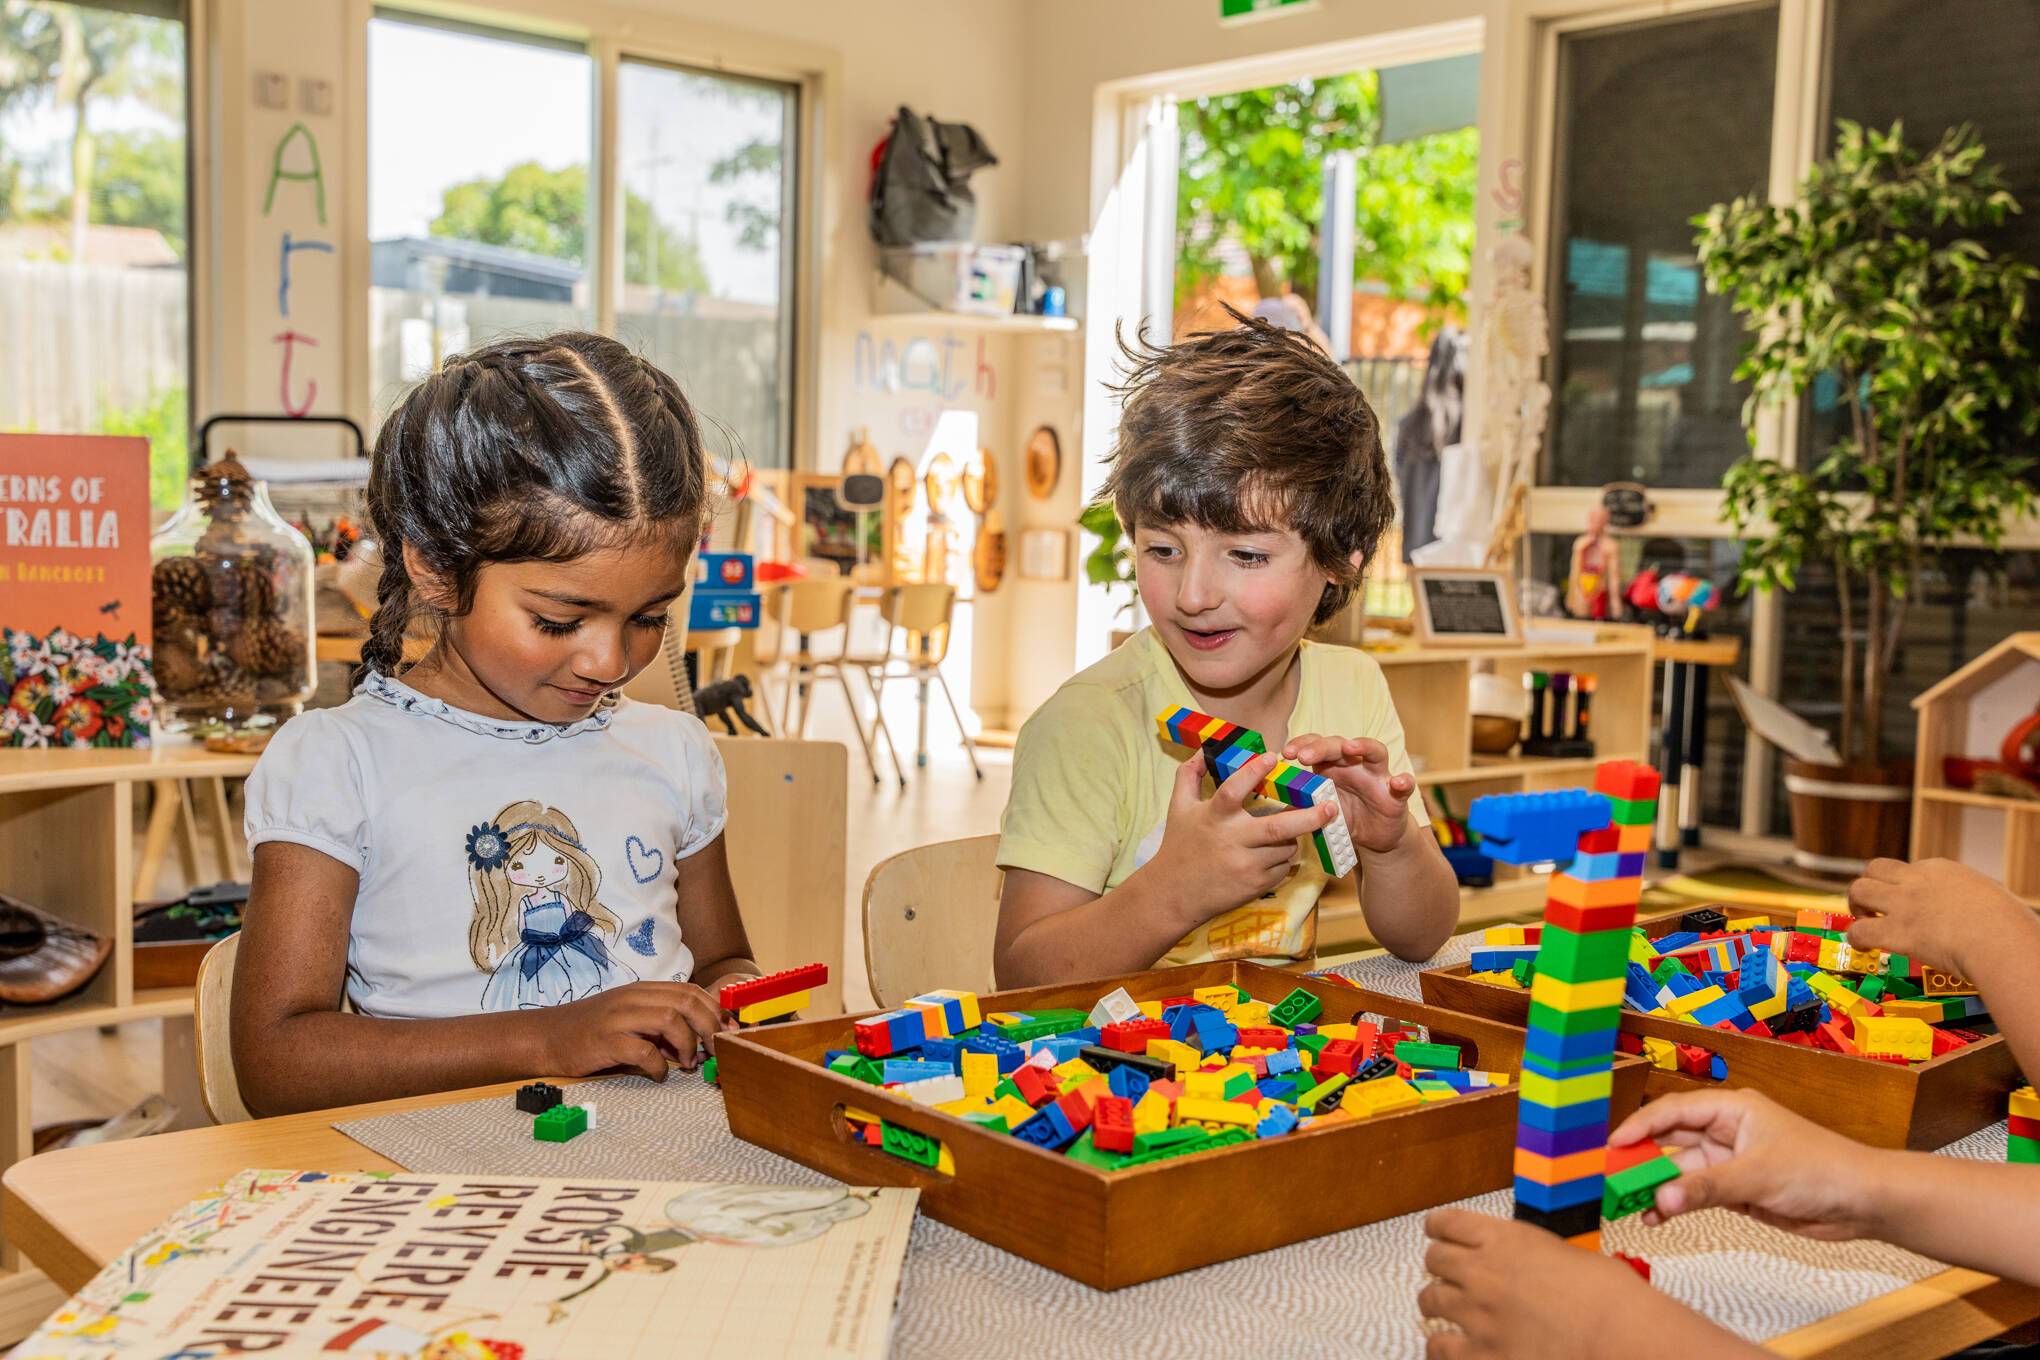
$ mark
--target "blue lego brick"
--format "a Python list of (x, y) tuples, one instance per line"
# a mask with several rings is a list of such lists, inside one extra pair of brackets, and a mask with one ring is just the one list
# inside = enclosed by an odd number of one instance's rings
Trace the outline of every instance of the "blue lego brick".
[(1606, 1177), (1598, 1175), (1550, 1186), (1519, 1176), (1514, 1181), (1516, 1202), (1547, 1211), (1561, 1209), (1577, 1204), (1596, 1201), (1602, 1197)]
[(1028, 1045), (1030, 1052), (1049, 1052), (1057, 1065), (1080, 1056), (1083, 1049), (1090, 1046), (1095, 1040), (1082, 1040), (1069, 1035), (1044, 1036)]
[(999, 1036), (979, 1034), (962, 1041), (962, 1049), (966, 1052), (990, 1053), (997, 1059), (999, 1074), (1004, 1075), (1017, 1069), (1025, 1060), (1024, 1050), (1018, 1045)]
[(1693, 1020), (1704, 1027), (1711, 1027), (1726, 1020), (1738, 1029), (1747, 1029), (1753, 1023), (1753, 1019), (1737, 994), (1729, 993), (1700, 1007), (1691, 1013)]
[(1528, 959), (1534, 963), (1539, 947), (1535, 945), (1475, 947), (1470, 953), (1470, 966), (1474, 972), (1505, 971), (1510, 970), (1518, 959)]
[(1194, 1028), (1199, 1048), (1206, 1053), (1218, 1052), (1232, 1048), (1237, 1043), (1237, 1028), (1225, 1019), (1222, 1013), (1208, 1007), (1203, 1009), (1203, 1013), (1195, 1017)]
[(1535, 1057), (1543, 1061), (1568, 1063), (1591, 1057), (1608, 1058), (1615, 1049), (1616, 1027), (1577, 1034), (1567, 1035), (1540, 1028), (1533, 1028), (1527, 1032), (1524, 1048), (1525, 1058)]
[(1698, 943), (1701, 938), (1697, 932), (1689, 931), (1677, 931), (1658, 937), (1654, 942), (1654, 946), (1660, 954), (1671, 953), (1690, 945)]
[(1620, 862), (1623, 857), (1615, 852), (1576, 855), (1565, 870), (1571, 877), (1586, 882), (1606, 881), (1629, 877), (1639, 877), (1641, 874), (1628, 874), (1621, 871)]
[(1657, 995), (1659, 984), (1640, 963), (1632, 962), (1628, 965), (1625, 981), (1625, 1001), (1631, 1008), (1648, 1011), (1658, 1007)]
[(955, 1074), (956, 1068), (946, 1063), (915, 1060), (887, 1059), (882, 1064), (882, 1080), (887, 1084), (902, 1083)]
[(1187, 1042), (1194, 1032), (1196, 1011), (1211, 1009), (1198, 1004), (1168, 1007), (1164, 1010), (1162, 1020), (1169, 1025), (1170, 1038), (1179, 1042)]
[(1131, 1101), (1137, 1101), (1147, 1092), (1151, 1078), (1133, 1067), (1119, 1066), (1107, 1073), (1107, 1084), (1112, 1094), (1123, 1097)]
[(1585, 1125), (1576, 1128), (1559, 1130), (1549, 1130), (1530, 1127), (1518, 1127), (1516, 1146), (1541, 1156), (1557, 1158), (1606, 1144), (1606, 1129), (1599, 1125)]
[(1647, 855), (1644, 851), (1619, 855), (1619, 872), (1616, 876), (1626, 878), (1643, 876)]
[(1442, 847), (1444, 855), (1456, 878), (1463, 882), (1479, 879), (1492, 879), (1494, 872), (1494, 860), (1473, 845)]
[(1265, 1056), (1266, 1070), (1271, 1077), (1301, 1071), (1301, 1061), (1294, 1049), (1286, 1049)]
[(848, 1049), (826, 1049), (822, 1058), (822, 1066), (830, 1066), (838, 1057), (847, 1056), (854, 1058), (861, 1058), (866, 1056), (854, 1048)]
[(1691, 974), (1681, 970), (1677, 972), (1669, 972), (1661, 985), (1675, 996), (1685, 996), (1705, 989), (1705, 984)]
[(1258, 753), (1236, 745), (1221, 750), (1214, 754), (1207, 752), (1208, 762), (1211, 767), (1214, 781), (1221, 783), (1233, 777), (1244, 766), (1256, 758)]
[(1609, 1041), (1603, 1051), (1563, 1060), (1532, 1053), (1526, 1048), (1522, 1061), (1523, 1070), (1555, 1079), (1570, 1078), (1597, 1074), (1612, 1070), (1614, 1030), (1605, 1034)]
[(1803, 982), (1795, 976), (1787, 985), (1786, 994), (1786, 1002), (1788, 1009), (1797, 1009), (1817, 1002), (1817, 995)]
[(1265, 1138), (1283, 1135), (1295, 1129), (1299, 1121), (1297, 1113), (1290, 1106), (1278, 1104), (1261, 1120), (1256, 1130), (1258, 1137)]
[(1550, 1131), (1566, 1130), (1586, 1126), (1606, 1126), (1611, 1108), (1610, 1099), (1604, 1098), (1561, 1106), (1548, 1106), (1529, 1099), (1519, 1099), (1519, 1120), (1522, 1125)]
[(1052, 1103), (1042, 1107), (1033, 1117), (1024, 1121), (1011, 1131), (1012, 1135), (1034, 1145), (1052, 1150), (1060, 1149), (1076, 1139), (1076, 1131), (1059, 1108)]
[(1066, 1032), (1059, 1037), (1078, 1041), (1085, 1045), (1099, 1045), (1102, 1041), (1101, 1029), (1095, 1026), (1087, 1026), (1078, 1029)]
[(1567, 862), (1575, 857), (1579, 834), (1609, 826), (1612, 814), (1612, 802), (1604, 795), (1579, 789), (1547, 792), (1489, 795), (1473, 800), (1468, 815), (1468, 828), (1481, 837), (1481, 850), (1492, 858), (1518, 865), (1550, 861)]
[(920, 1049), (920, 1056), (924, 1059), (933, 1062), (947, 1063), (952, 1069), (960, 1068), (960, 1056), (963, 1051), (963, 1040), (952, 1038), (925, 1039)]

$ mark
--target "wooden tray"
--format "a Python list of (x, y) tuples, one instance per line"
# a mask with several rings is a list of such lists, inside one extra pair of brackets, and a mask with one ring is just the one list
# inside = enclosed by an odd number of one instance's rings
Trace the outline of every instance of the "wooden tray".
[[(1098, 1289), (1115, 1289), (1511, 1185), (1517, 1104), (1514, 1086), (1467, 1094), (1421, 1107), (1110, 1173), (967, 1123), (821, 1067), (825, 1049), (852, 1047), (852, 1016), (748, 1030), (718, 1040), (719, 1074), (732, 1134), (852, 1184), (918, 1186), (923, 1209), (939, 1220)], [(1514, 1072), (1521, 1068), (1522, 1029), (1249, 963), (1224, 962), (982, 996), (984, 1011), (1088, 1007), (1117, 985), (1141, 1001), (1189, 995), (1195, 987), (1230, 983), (1271, 1004), (1301, 985), (1324, 1001), (1323, 1024), (1372, 1012), (1428, 1026), (1436, 1038), (1463, 1046), (1467, 1068)], [(947, 1143), (955, 1165), (951, 1176), (854, 1142), (842, 1116), (848, 1104)], [(1612, 1112), (1618, 1120), (1640, 1104), (1646, 1062), (1626, 1056), (1617, 1062)]]
[[(1800, 1114), (1859, 1141), (1891, 1148), (1935, 1149), (2004, 1118), (2008, 1093), (2020, 1084), (2014, 1054), (1997, 1035), (1910, 1067), (1728, 1031), (1704, 1030), (1679, 1021), (1636, 1013), (1624, 1008), (1620, 1028), (1625, 1033), (1699, 1045), (1719, 1055), (1728, 1066), (1725, 1086), (1755, 1089)], [(1420, 973), (1421, 995), (1432, 1005), (1509, 1024), (1525, 1024), (1530, 1003), (1528, 991), (1472, 980), (1470, 964), (1457, 964)], [(1647, 1098), (1717, 1085), (1703, 1078), (1648, 1066), (1645, 1089)], [(1791, 910), (1720, 907), (1728, 916), (1765, 916), (1789, 928), (1797, 916)], [(1682, 911), (1637, 922), (1653, 938), (1678, 930)]]

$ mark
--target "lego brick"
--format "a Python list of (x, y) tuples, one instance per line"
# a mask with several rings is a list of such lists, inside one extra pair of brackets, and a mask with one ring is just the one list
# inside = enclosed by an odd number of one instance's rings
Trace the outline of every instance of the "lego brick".
[(701, 1073), (704, 1081), (708, 1084), (719, 1085), (719, 1071), (718, 1058), (710, 1057), (702, 1064)]
[(792, 993), (807, 991), (827, 984), (829, 974), (825, 964), (815, 963), (738, 982), (726, 984), (719, 990), (718, 999), (722, 1010), (733, 1011), (745, 1006)]
[(1603, 1072), (1556, 1079), (1525, 1071), (1518, 1087), (1523, 1101), (1555, 1107), (1570, 1105), (1607, 1102), (1612, 1092), (1612, 1072)]
[(2010, 1095), (2008, 1102), (2008, 1110), (2010, 1114), (2026, 1118), (2040, 1118), (2040, 1095), (2032, 1084), (2014, 1090)]
[(1613, 930), (1626, 930), (1633, 925), (1636, 912), (1635, 902), (1583, 905), (1552, 900), (1547, 898), (1544, 921), (1548, 928), (1563, 929), (1582, 934)]
[(932, 1077), (951, 1075), (956, 1070), (947, 1064), (911, 1059), (891, 1059), (882, 1063), (882, 1081), (888, 1084), (912, 1082)]
[(1584, 881), (1603, 881), (1635, 876), (1624, 872), (1622, 865), (1623, 857), (1619, 852), (1580, 853), (1566, 866), (1565, 872), (1574, 878)]
[(1246, 1105), (1230, 1100), (1203, 1099), (1186, 1095), (1175, 1102), (1175, 1117), (1178, 1125), (1199, 1124), (1212, 1133), (1226, 1127), (1251, 1127), (1256, 1121), (1256, 1112)]
[(1519, 1126), (1516, 1137), (1516, 1147), (1547, 1158), (1561, 1158), (1587, 1149), (1603, 1147), (1606, 1140), (1606, 1129), (1604, 1124), (1588, 1124), (1568, 1129), (1544, 1129), (1528, 1126)]
[(1619, 1004), (1578, 1011), (1563, 1011), (1532, 998), (1527, 1024), (1532, 1031), (1543, 1030), (1562, 1035), (1573, 1035), (1616, 1030), (1620, 1024), (1621, 1010)]
[(1606, 1060), (1614, 1049), (1617, 1031), (1612, 1027), (1568, 1035), (1550, 1029), (1533, 1028), (1527, 1033), (1524, 1048), (1525, 1057), (1551, 1063), (1569, 1063), (1596, 1057)]
[(1341, 1108), (1357, 1116), (1372, 1116), (1414, 1107), (1423, 1103), (1423, 1098), (1409, 1083), (1397, 1078), (1390, 1078), (1349, 1086), (1342, 1097)]
[(1578, 836), (1610, 824), (1610, 799), (1577, 789), (1549, 792), (1490, 795), (1474, 799), (1466, 819), (1469, 830), (1481, 837), (1482, 853), (1511, 864), (1570, 861), (1575, 855)]
[(856, 1021), (853, 1026), (854, 1041), (858, 1050), (869, 1057), (883, 1058), (902, 1050), (917, 1047), (926, 1037), (920, 1014), (904, 1011), (891, 1011)]
[[(1624, 927), (1633, 924), (1635, 907), (1641, 896), (1641, 880), (1636, 878), (1615, 878), (1589, 882), (1562, 871), (1552, 874), (1547, 883), (1547, 902), (1583, 908), (1602, 907), (1628, 907), (1630, 915), (1619, 923)], [(1546, 925), (1562, 924), (1547, 914)]]
[(1535, 958), (1537, 974), (1568, 982), (1580, 982), (1617, 976), (1623, 973), (1629, 957), (1631, 934), (1620, 930), (1606, 930), (1581, 933), (1554, 925), (1545, 931)]
[(1462, 1051), (1458, 1046), (1439, 1043), (1416, 1043), (1404, 1042), (1397, 1045), (1394, 1055), (1397, 1059), (1413, 1067), (1422, 1068), (1443, 1068), (1458, 1069), (1462, 1064)]
[(1520, 1177), (1514, 1179), (1516, 1202), (1547, 1211), (1562, 1209), (1578, 1204), (1591, 1204), (1595, 1210), (1597, 1225), (1604, 1188), (1604, 1178), (1598, 1174), (1557, 1185), (1547, 1185)]
[(533, 1120), (533, 1136), (536, 1141), (567, 1142), (587, 1130), (587, 1113), (578, 1106), (561, 1104), (545, 1110)]
[(967, 1052), (960, 1055), (961, 1075), (968, 1095), (989, 1097), (997, 1084), (999, 1075), (996, 1057), (989, 1053)]
[(1865, 1056), (1899, 1056), (1911, 1061), (1926, 1061), (1933, 1056), (1932, 1030), (1924, 1021), (1917, 1019), (1866, 1016), (1855, 1021), (1854, 1039)]
[(1541, 972), (1533, 980), (1530, 991), (1531, 1001), (1557, 1011), (1571, 1013), (1588, 1012), (1620, 1006), (1624, 992), (1624, 979), (1617, 975), (1593, 981), (1568, 982)]
[(1642, 825), (1648, 827), (1654, 823), (1656, 811), (1656, 799), (1610, 799), (1610, 821), (1618, 826)]
[(1606, 1164), (1607, 1154), (1605, 1145), (1598, 1144), (1556, 1157), (1545, 1156), (1519, 1145), (1514, 1154), (1514, 1174), (1518, 1180), (1529, 1180), (1545, 1186), (1554, 1186), (1602, 1174)]
[(1515, 1204), (1514, 1215), (1516, 1219), (1534, 1223), (1570, 1240), (1582, 1234), (1599, 1230), (1601, 1204), (1598, 1200), (1583, 1200), (1555, 1210), (1545, 1210), (1519, 1201)]
[(1520, 1071), (1555, 1081), (1562, 1081), (1612, 1071), (1614, 1054), (1612, 1044), (1599, 1053), (1562, 1061), (1525, 1052)]
[(1612, 799), (1635, 800), (1655, 800), (1659, 794), (1661, 782), (1659, 772), (1647, 764), (1629, 761), (1607, 761), (1597, 767), (1592, 787), (1594, 791), (1608, 796)]
[(1680, 930), (1705, 934), (1711, 931), (1720, 931), (1726, 928), (1727, 920), (1723, 912), (1710, 908), (1703, 908), (1683, 914), (1680, 921)]
[(1135, 1132), (1133, 1120), (1133, 1102), (1119, 1096), (1108, 1096), (1101, 1099), (1095, 1107), (1091, 1131), (1095, 1145), (1102, 1151), (1131, 1154)]
[(1680, 1168), (1659, 1150), (1646, 1159), (1617, 1169), (1611, 1148), (1610, 1166), (1605, 1181), (1602, 1213), (1605, 1220), (1617, 1220), (1653, 1207), (1657, 1187), (1680, 1176)]
[(515, 1096), (515, 1109), (535, 1116), (563, 1103), (563, 1093), (557, 1085), (540, 1082), (521, 1086)]

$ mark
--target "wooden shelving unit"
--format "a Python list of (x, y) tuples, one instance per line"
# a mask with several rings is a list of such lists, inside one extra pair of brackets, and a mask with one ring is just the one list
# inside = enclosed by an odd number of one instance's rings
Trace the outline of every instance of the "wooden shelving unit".
[[(140, 781), (247, 776), (254, 766), (254, 756), (216, 753), (177, 741), (151, 751), (0, 751), (0, 890), (114, 942), (108, 961), (78, 994), (47, 1006), (0, 1009), (0, 1172), (31, 1154), (34, 1122), (30, 1105), (30, 1041), (77, 1029), (144, 1020), (164, 1020), (165, 1086), (178, 1104), (196, 1100), (195, 1071), (179, 1084), (189, 1063), (191, 989), (135, 989), (133, 962), (133, 784)], [(0, 1241), (0, 1342), (18, 1339), (61, 1301), (61, 1294), (8, 1243)]]
[(1943, 759), (1953, 756), (1994, 760), (2011, 726), (2040, 707), (2040, 631), (2016, 632), (1912, 701), (1918, 716), (1912, 835), (1912, 858), (1943, 857), (1955, 859), (1997, 878), (2032, 905), (2040, 908), (2040, 803), (1946, 786)]
[[(1577, 787), (1587, 783), (1596, 764), (1607, 759), (1647, 759), (1652, 725), (1652, 653), (1647, 634), (1632, 639), (1500, 648), (1422, 648), (1415, 645), (1369, 651), (1383, 668), (1421, 787), (1445, 792), (1455, 813), (1463, 816), (1470, 800), (1484, 795)], [(1597, 676), (1589, 729), (1597, 745), (1593, 758), (1477, 757), (1471, 750), (1470, 678), (1478, 670), (1487, 670), (1515, 685), (1529, 671), (1567, 670)], [(1498, 864), (1493, 888), (1461, 888), (1461, 924), (1470, 925), (1540, 912), (1545, 898), (1544, 876)], [(1369, 940), (1356, 891), (1329, 891), (1319, 906), (1318, 949), (1322, 954), (1352, 948)]]

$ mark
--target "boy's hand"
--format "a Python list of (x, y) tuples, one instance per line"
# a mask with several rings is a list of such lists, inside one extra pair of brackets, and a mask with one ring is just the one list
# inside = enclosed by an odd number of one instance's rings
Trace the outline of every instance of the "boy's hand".
[(544, 1011), (548, 1075), (585, 1076), (619, 1069), (663, 1081), (670, 1061), (691, 1072), (713, 1048), (714, 1036), (724, 1028), (724, 1018), (715, 1000), (701, 988), (689, 983), (639, 981)]
[(1377, 740), (1308, 734), (1290, 739), (1280, 754), (1331, 779), (1338, 791), (1340, 805), (1356, 848), (1384, 853), (1397, 848), (1411, 823), (1406, 805), (1418, 786), (1412, 774), (1390, 774), (1387, 747)]
[(1644, 1223), (1654, 1225), (1676, 1215), (1708, 1207), (1730, 1207), (1777, 1228), (1819, 1240), (1846, 1240), (1871, 1234), (1884, 1154), (1829, 1131), (1748, 1090), (1711, 1090), (1667, 1096), (1644, 1106), (1609, 1135), (1612, 1146), (1653, 1138), (1682, 1168), (1682, 1176), (1657, 1188), (1655, 1207), (1644, 1212)]
[(1425, 1257), (1425, 1269), (1434, 1277), (1417, 1295), (1422, 1316), (1451, 1324), (1458, 1332), (1433, 1332), (1426, 1353), (1435, 1360), (1482, 1356), (1589, 1356), (1608, 1352), (1593, 1341), (1604, 1320), (1619, 1319), (1624, 1326), (1667, 1303), (1625, 1263), (1577, 1247), (1534, 1224), (1447, 1207), (1429, 1212), (1423, 1226), (1431, 1242)]
[(1848, 930), (1850, 945), (1904, 954), (1943, 967), (1973, 981), (2013, 937), (2040, 935), (2040, 926), (2031, 910), (1999, 882), (1958, 862), (1935, 858), (1914, 863), (1880, 858), (1870, 861), (1863, 875), (1851, 884), (1848, 895), (1850, 910), (1860, 918)]
[(1146, 867), (1165, 877), (1166, 891), (1200, 923), (1266, 895), (1282, 884), (1298, 856), (1298, 839), (1321, 828), (1337, 813), (1330, 805), (1255, 815), (1245, 807), (1278, 758), (1259, 754), (1219, 785), (1208, 802), (1200, 794), (1206, 767), (1201, 751), (1178, 767), (1161, 846)]

